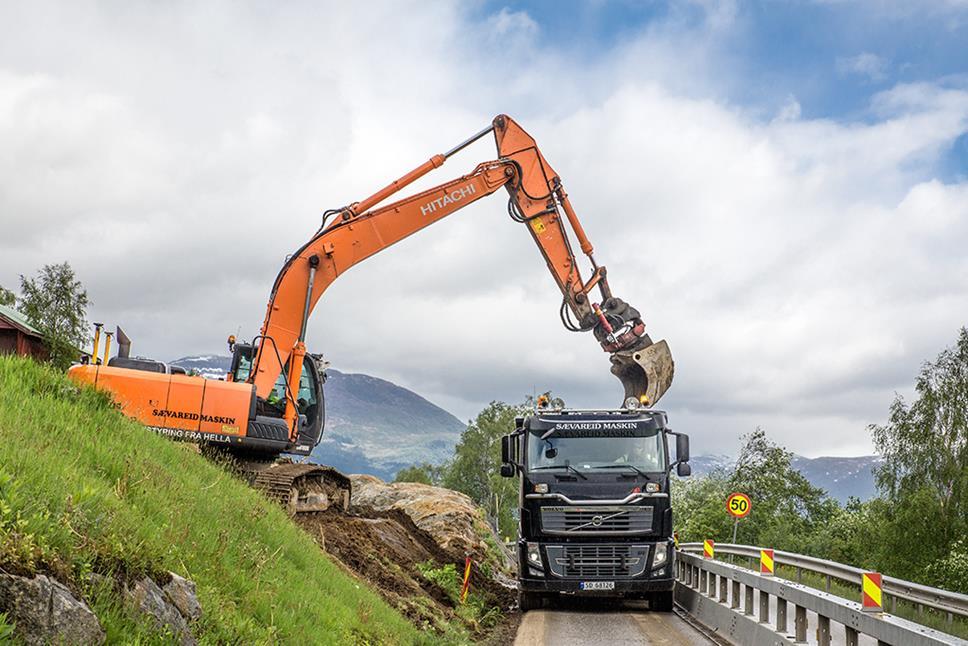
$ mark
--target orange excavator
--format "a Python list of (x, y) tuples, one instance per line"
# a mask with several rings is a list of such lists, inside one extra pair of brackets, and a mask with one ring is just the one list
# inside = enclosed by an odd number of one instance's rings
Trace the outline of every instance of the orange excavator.
[[(319, 230), (286, 260), (274, 283), (260, 334), (246, 344), (229, 337), (232, 365), (225, 382), (189, 375), (176, 366), (129, 356), (127, 340), (119, 345), (119, 356), (97, 358), (98, 333), (93, 354), (69, 369), (70, 378), (110, 392), (123, 412), (172, 439), (197, 442), (210, 450), (226, 450), (243, 461), (251, 483), (296, 512), (322, 510), (335, 503), (348, 504), (349, 480), (334, 470), (310, 464), (275, 463), (280, 454), (308, 455), (321, 439), (325, 417), (322, 385), (326, 367), (318, 356), (307, 352), (305, 342), (309, 317), (326, 288), (349, 268), (393, 244), (504, 187), (509, 194), (508, 213), (514, 221), (524, 225), (537, 244), (563, 297), (560, 318), (569, 331), (591, 331), (611, 360), (611, 371), (622, 381), (626, 400), (633, 397), (636, 404), (654, 405), (672, 383), (673, 361), (666, 342), (653, 343), (637, 310), (610, 292), (606, 269), (595, 262), (591, 245), (558, 176), (539, 150), (533, 138), (508, 116), (498, 115), (489, 126), (444, 154), (439, 154), (366, 199), (325, 213)], [(478, 165), (471, 173), (387, 205), (377, 206), (489, 132), (495, 135), (498, 158)], [(591, 272), (586, 280), (572, 248), (568, 228), (590, 263)]]

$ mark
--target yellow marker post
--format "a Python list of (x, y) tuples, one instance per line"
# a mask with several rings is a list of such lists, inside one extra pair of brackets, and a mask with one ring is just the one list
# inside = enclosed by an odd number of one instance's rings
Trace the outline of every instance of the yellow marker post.
[(704, 552), (704, 558), (709, 559), (714, 559), (714, 541), (709, 539), (705, 539), (703, 544)]
[(760, 572), (762, 576), (774, 576), (774, 549), (761, 549)]
[(862, 605), (864, 611), (873, 612), (883, 612), (882, 595), (882, 575), (879, 573), (870, 572), (862, 574)]
[(461, 593), (461, 604), (465, 603), (469, 588), (472, 561), (469, 556), (465, 558), (465, 568)]

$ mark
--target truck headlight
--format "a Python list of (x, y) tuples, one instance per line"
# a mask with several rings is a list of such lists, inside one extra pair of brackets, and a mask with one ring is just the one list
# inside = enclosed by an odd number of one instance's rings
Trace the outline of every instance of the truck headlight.
[(667, 561), (668, 555), (668, 550), (666, 546), (658, 546), (654, 555), (652, 566), (653, 569), (657, 569), (665, 565)]
[(547, 483), (539, 483), (534, 485), (533, 489), (535, 493), (543, 494), (549, 492), (549, 487)]
[(526, 553), (529, 564), (542, 568), (542, 562), (539, 547), (539, 545), (535, 543), (526, 543)]
[(656, 493), (660, 491), (660, 487), (659, 483), (650, 483), (645, 484), (645, 491), (648, 493)]

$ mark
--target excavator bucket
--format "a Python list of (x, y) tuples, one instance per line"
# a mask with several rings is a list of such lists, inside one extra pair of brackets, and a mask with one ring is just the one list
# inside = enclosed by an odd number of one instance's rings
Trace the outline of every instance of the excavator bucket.
[(674, 361), (665, 339), (640, 349), (617, 352), (611, 355), (611, 372), (619, 378), (625, 390), (625, 400), (632, 397), (648, 406), (654, 406), (671, 385), (674, 373)]

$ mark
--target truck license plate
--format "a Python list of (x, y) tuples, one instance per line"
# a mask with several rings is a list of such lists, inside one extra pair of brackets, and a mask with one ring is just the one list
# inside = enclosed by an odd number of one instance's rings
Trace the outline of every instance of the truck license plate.
[(615, 581), (594, 581), (590, 582), (580, 582), (580, 590), (591, 591), (597, 591), (614, 590), (615, 586)]

